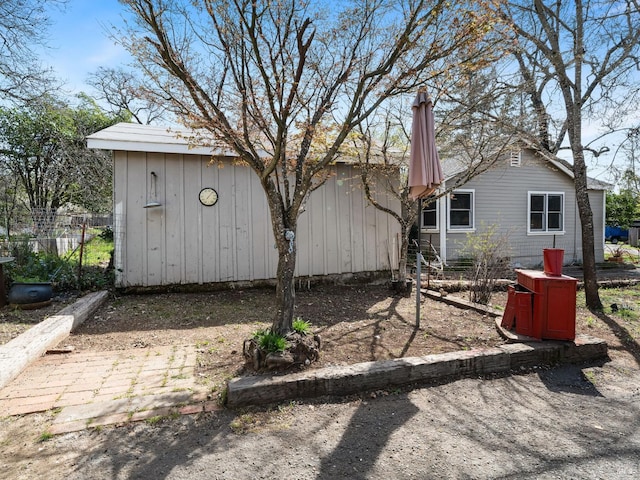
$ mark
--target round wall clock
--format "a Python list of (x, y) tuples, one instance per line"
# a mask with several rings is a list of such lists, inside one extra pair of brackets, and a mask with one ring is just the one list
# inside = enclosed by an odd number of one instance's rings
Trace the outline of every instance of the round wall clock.
[(217, 192), (213, 188), (205, 187), (199, 193), (199, 200), (203, 206), (212, 206), (216, 204), (218, 200), (218, 196)]

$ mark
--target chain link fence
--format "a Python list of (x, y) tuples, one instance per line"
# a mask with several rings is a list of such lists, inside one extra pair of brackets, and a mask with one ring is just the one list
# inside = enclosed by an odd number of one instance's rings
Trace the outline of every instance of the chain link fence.
[(82, 240), (84, 231), (84, 242), (88, 241), (94, 234), (95, 230), (111, 226), (114, 218), (109, 214), (86, 212), (67, 212), (59, 211), (54, 213), (49, 210), (41, 210), (14, 216), (8, 223), (5, 218), (0, 230), (0, 256), (7, 257), (15, 257), (17, 252), (27, 250), (33, 252), (49, 252), (64, 256), (69, 254), (78, 248)]

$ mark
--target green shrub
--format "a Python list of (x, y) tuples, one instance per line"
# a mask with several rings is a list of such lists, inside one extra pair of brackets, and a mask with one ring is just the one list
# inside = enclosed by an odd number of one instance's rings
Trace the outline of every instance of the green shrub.
[(100, 238), (108, 242), (113, 242), (114, 238), (114, 234), (113, 230), (110, 226), (106, 226), (98, 236)]
[(32, 247), (28, 240), (30, 239), (20, 239), (16, 240), (13, 238), (9, 245), (10, 256), (14, 258), (14, 262), (17, 264), (22, 264), (27, 262), (33, 253)]
[(308, 322), (303, 320), (302, 318), (298, 317), (293, 320), (293, 330), (298, 333), (305, 335), (309, 333), (310, 332), (311, 324)]
[(260, 330), (255, 333), (254, 336), (261, 350), (271, 353), (283, 352), (286, 347), (286, 339), (280, 335), (273, 333), (268, 330)]

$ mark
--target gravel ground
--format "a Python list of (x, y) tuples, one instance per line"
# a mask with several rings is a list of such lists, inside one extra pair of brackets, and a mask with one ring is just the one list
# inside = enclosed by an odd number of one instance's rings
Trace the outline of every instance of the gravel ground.
[(527, 478), (634, 479), (640, 477), (640, 420), (638, 399), (640, 379), (636, 370), (623, 384), (594, 384), (587, 379), (597, 367), (583, 368), (567, 366), (496, 379), (466, 379), (443, 385), (352, 399), (343, 402), (292, 404), (269, 410), (224, 411), (197, 418), (185, 417), (155, 425), (143, 424), (91, 433), (70, 434), (42, 444), (41, 455), (58, 455), (61, 475), (49, 471), (48, 478), (91, 479), (274, 479), (368, 479)]

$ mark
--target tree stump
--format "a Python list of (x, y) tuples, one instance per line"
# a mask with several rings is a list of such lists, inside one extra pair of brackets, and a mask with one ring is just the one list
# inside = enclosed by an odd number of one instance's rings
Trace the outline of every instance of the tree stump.
[(243, 344), (243, 356), (245, 360), (245, 366), (256, 371), (267, 370), (285, 370), (295, 366), (303, 368), (318, 360), (320, 354), (321, 340), (319, 335), (308, 335), (295, 332), (291, 332), (286, 336), (287, 346), (283, 352), (268, 352), (260, 348), (257, 339), (253, 338), (245, 340)]

